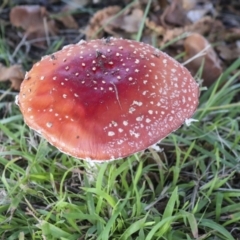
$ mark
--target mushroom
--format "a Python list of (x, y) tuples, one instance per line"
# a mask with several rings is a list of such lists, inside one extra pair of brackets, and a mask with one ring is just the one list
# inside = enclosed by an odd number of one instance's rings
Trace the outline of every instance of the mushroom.
[(78, 43), (66, 46), (61, 50), (53, 54), (43, 57), (26, 75), (21, 87), (20, 93), (16, 101), (24, 117), (25, 123), (40, 134), (49, 142), (63, 152), (77, 158), (96, 161), (104, 161), (122, 158), (143, 150), (155, 144), (177, 129), (188, 119), (193, 115), (198, 105), (199, 87), (187, 69), (168, 55), (147, 44), (131, 40), (109, 38), (87, 41), (82, 40)]

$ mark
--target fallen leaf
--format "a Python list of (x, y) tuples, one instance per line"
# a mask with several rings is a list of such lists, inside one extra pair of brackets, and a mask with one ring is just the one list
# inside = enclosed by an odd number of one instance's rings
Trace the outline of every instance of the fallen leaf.
[(210, 13), (215, 16), (216, 15), (215, 10), (213, 6), (213, 3), (209, 2), (206, 2), (204, 3), (200, 6), (196, 4), (196, 6), (192, 9), (187, 12), (187, 16), (192, 22), (196, 22), (198, 21), (208, 13)]
[(119, 15), (117, 15), (122, 9), (118, 6), (112, 6), (103, 9), (97, 12), (92, 18), (86, 31), (87, 39), (100, 38), (104, 36), (104, 32), (116, 37), (124, 37), (126, 38), (133, 33), (138, 32), (143, 15), (143, 11), (139, 7), (139, 6), (128, 9)]
[(90, 3), (92, 1), (90, 0), (73, 0), (69, 1), (65, 1), (67, 5), (69, 10), (76, 10), (76, 8), (81, 8)]
[(59, 20), (58, 21), (62, 22), (63, 25), (68, 28), (74, 29), (78, 29), (78, 25), (74, 18), (72, 17), (71, 12), (72, 10), (68, 7), (70, 6), (66, 6), (62, 8), (62, 10), (59, 14), (55, 15), (55, 19)]
[[(191, 60), (190, 61), (186, 66), (190, 71), (193, 75), (195, 75), (201, 66), (204, 61), (202, 76), (202, 77), (204, 81), (203, 84), (205, 86), (209, 86), (216, 81), (222, 72), (222, 67), (221, 69), (220, 61), (216, 53), (207, 40), (201, 35), (197, 33), (194, 33), (185, 39), (184, 43), (184, 47), (186, 52), (185, 61)], [(196, 55), (200, 53), (205, 53), (204, 55), (200, 54), (200, 57)]]
[[(141, 21), (143, 17), (143, 12), (142, 10), (138, 8), (134, 8), (134, 9), (129, 11), (129, 10), (126, 11), (122, 14), (114, 19), (110, 22), (108, 27), (112, 27), (111, 31), (116, 31), (114, 30), (119, 29), (123, 30), (128, 33), (136, 33), (139, 29)], [(105, 21), (107, 21), (106, 19)]]
[[(20, 27), (25, 30), (25, 34), (27, 35), (27, 39), (31, 39), (42, 38), (46, 37), (46, 35), (47, 31), (50, 35), (55, 35), (57, 31), (57, 29), (54, 20), (49, 19), (48, 14), (48, 13), (45, 7), (43, 7), (36, 5), (25, 5), (21, 6), (17, 6), (13, 8), (12, 9), (10, 13), (10, 20), (12, 25), (16, 27)], [(40, 40), (40, 41), (35, 44), (35, 45), (44, 46), (44, 42)]]
[(239, 48), (237, 44), (230, 44), (226, 45), (225, 43), (223, 44), (222, 44), (216, 47), (216, 48), (218, 52), (220, 57), (225, 61), (230, 61), (228, 62), (236, 60), (240, 55), (240, 46)]
[(146, 27), (155, 33), (154, 34), (154, 35), (159, 36), (163, 36), (166, 31), (166, 29), (162, 26), (157, 24), (153, 21), (148, 18), (147, 18), (145, 22)]
[(109, 6), (111, 7), (103, 8), (103, 9), (96, 12), (90, 20), (90, 21), (87, 28), (86, 29), (85, 33), (86, 35), (86, 39), (89, 40), (95, 38), (102, 38), (104, 34), (103, 29), (108, 29), (107, 23), (109, 23), (105, 20), (108, 19), (108, 21), (111, 21), (111, 17), (112, 19), (121, 9), (121, 7), (117, 6)]
[(0, 82), (10, 80), (11, 82), (11, 88), (16, 89), (14, 90), (19, 90), (20, 88), (21, 82), (23, 81), (24, 77), (24, 73), (21, 66), (19, 65), (13, 65), (9, 67), (6, 67), (1, 64), (0, 65)]
[[(187, 33), (198, 33), (202, 35), (209, 34), (212, 32), (216, 33), (216, 30), (220, 28), (221, 27), (217, 28), (216, 25), (218, 25), (218, 21), (208, 16), (206, 16), (197, 22), (187, 26), (181, 28), (167, 29), (166, 30), (163, 35), (163, 39), (161, 41), (159, 45), (162, 47), (163, 46), (168, 42), (173, 40), (173, 39), (177, 38), (181, 35)], [(218, 35), (216, 34), (215, 34), (213, 35)]]
[(164, 27), (168, 27), (168, 24), (175, 26), (184, 26), (190, 24), (190, 22), (186, 15), (184, 8), (182, 6), (182, 1), (177, 0), (173, 0), (170, 5), (166, 8), (160, 18), (161, 18), (161, 22)]

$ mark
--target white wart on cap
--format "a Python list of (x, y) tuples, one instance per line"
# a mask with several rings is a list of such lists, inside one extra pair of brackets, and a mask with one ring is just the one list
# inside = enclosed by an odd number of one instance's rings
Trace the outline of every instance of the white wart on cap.
[(145, 149), (158, 142), (177, 129), (188, 119), (192, 116), (198, 106), (199, 87), (186, 68), (164, 53), (147, 44), (129, 40), (111, 38), (109, 39), (93, 40), (88, 42), (82, 41), (74, 45), (68, 45), (60, 51), (45, 57), (39, 62), (34, 65), (23, 81), (18, 99), (18, 103), (27, 125), (38, 132), (53, 145), (61, 151), (78, 158), (99, 161), (118, 159)]

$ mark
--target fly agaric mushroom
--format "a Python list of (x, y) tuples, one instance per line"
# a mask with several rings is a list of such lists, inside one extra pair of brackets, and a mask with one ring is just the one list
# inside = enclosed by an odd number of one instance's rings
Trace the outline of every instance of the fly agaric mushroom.
[(198, 104), (199, 87), (186, 68), (166, 54), (145, 43), (122, 39), (110, 38), (104, 39), (92, 40), (88, 42), (82, 40), (77, 44), (68, 45), (54, 54), (43, 57), (26, 75), (21, 87), (20, 94), (16, 101), (19, 106), (27, 125), (39, 133), (53, 145), (61, 151), (77, 158), (100, 161), (122, 158), (145, 149), (155, 144), (177, 129), (188, 119), (193, 115)]

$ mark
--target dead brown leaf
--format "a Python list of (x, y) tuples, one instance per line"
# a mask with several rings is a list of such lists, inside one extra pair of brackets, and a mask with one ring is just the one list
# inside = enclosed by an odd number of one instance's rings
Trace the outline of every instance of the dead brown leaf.
[(182, 1), (177, 0), (173, 0), (171, 3), (165, 10), (161, 16), (161, 21), (162, 25), (166, 28), (168, 27), (168, 24), (175, 26), (184, 26), (190, 24), (190, 22), (186, 15), (184, 8), (182, 6)]
[(6, 67), (1, 64), (0, 65), (0, 82), (10, 80), (11, 82), (11, 88), (16, 89), (14, 90), (19, 90), (20, 88), (21, 82), (23, 81), (24, 77), (24, 73), (21, 66), (16, 64), (9, 67)]
[(125, 11), (125, 12), (110, 22), (108, 27), (111, 28), (111, 31), (117, 31), (117, 29), (120, 29), (128, 33), (135, 33), (139, 30), (141, 19), (142, 21), (143, 16), (143, 12), (142, 10), (138, 8), (133, 8), (135, 9)]
[(161, 42), (160, 41), (160, 46), (162, 46), (168, 42), (176, 38), (185, 33), (198, 33), (202, 35), (208, 34), (209, 33), (215, 29), (214, 27), (216, 24), (216, 20), (208, 16), (206, 16), (197, 22), (187, 26), (181, 28), (167, 29), (163, 35), (163, 38)]
[[(32, 39), (41, 38), (45, 37), (47, 32), (51, 35), (55, 35), (57, 31), (57, 29), (54, 20), (50, 20), (48, 16), (48, 13), (45, 7), (43, 7), (36, 5), (26, 5), (22, 6), (17, 6), (13, 8), (12, 9), (10, 13), (10, 20), (12, 25), (16, 27), (20, 27), (25, 30), (25, 34), (27, 35), (27, 39)], [(40, 41), (34, 45), (44, 46), (44, 43)]]
[(59, 21), (62, 22), (63, 25), (68, 28), (74, 29), (78, 29), (78, 25), (74, 18), (72, 17), (71, 12), (72, 11), (70, 7), (68, 6), (64, 6), (66, 7), (63, 7), (61, 12), (54, 17)]
[(166, 29), (162, 26), (157, 24), (153, 21), (151, 21), (148, 17), (145, 22), (146, 27), (153, 32), (154, 32), (154, 35), (159, 36), (163, 36), (166, 31)]
[(95, 38), (102, 38), (104, 34), (105, 33), (101, 30), (103, 29), (107, 30), (107, 24), (105, 27), (104, 23), (105, 25), (107, 21), (105, 20), (108, 20), (115, 16), (121, 9), (121, 7), (117, 6), (109, 6), (111, 7), (103, 8), (103, 9), (96, 12), (90, 20), (85, 32), (86, 36), (86, 39), (89, 40)]
[[(203, 85), (205, 86), (209, 86), (213, 83), (215, 82), (222, 72), (222, 69), (217, 55), (214, 50), (211, 46), (209, 42), (201, 35), (197, 33), (194, 33), (185, 39), (184, 44), (184, 46), (186, 53), (185, 61), (190, 60), (191, 60), (186, 66), (190, 71), (193, 75), (195, 75), (201, 66), (203, 61), (204, 61), (204, 63), (202, 75), (203, 81), (204, 79)], [(205, 54), (195, 58), (196, 55), (203, 51), (206, 53)]]
[(237, 59), (240, 55), (240, 46), (239, 48), (236, 44), (232, 44), (226, 45), (227, 44), (222, 44), (216, 47), (216, 48), (219, 54), (220, 58), (226, 61), (233, 61)]
[[(141, 21), (143, 17), (143, 12), (141, 8), (140, 10), (139, 6), (137, 6), (132, 7), (134, 8), (128, 9), (121, 14), (117, 16), (115, 15), (121, 11), (121, 8), (118, 6), (112, 6), (103, 9), (97, 12), (92, 18), (86, 31), (86, 33), (87, 39), (98, 38), (96, 37), (101, 38), (104, 34), (104, 32), (116, 37), (124, 37), (133, 33), (136, 33), (139, 29)], [(102, 29), (104, 31), (99, 31)]]

